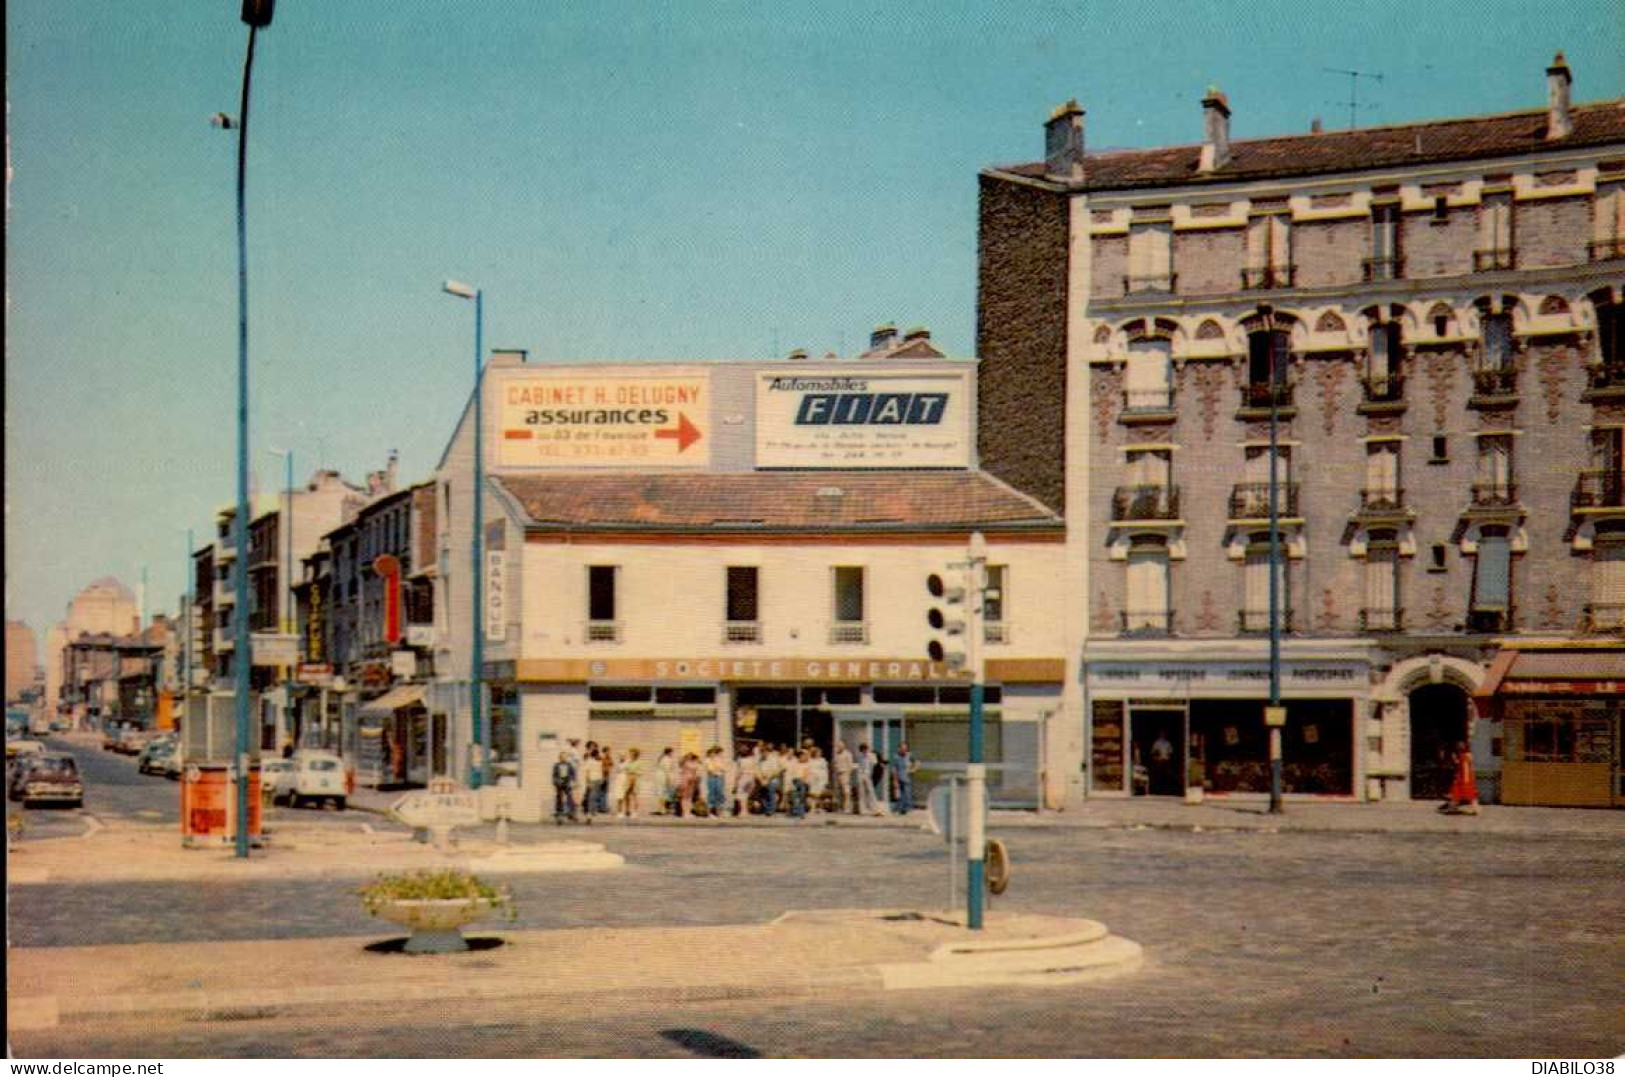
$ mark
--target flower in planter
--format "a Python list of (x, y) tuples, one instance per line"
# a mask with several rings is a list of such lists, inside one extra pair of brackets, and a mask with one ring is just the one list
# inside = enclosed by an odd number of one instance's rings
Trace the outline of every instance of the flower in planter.
[(432, 871), (419, 871), (402, 874), (381, 875), (357, 891), (364, 907), (372, 916), (378, 916), (383, 907), (396, 901), (431, 901), (458, 900), (483, 902), (495, 910), (503, 910), (509, 920), (515, 919), (515, 909), (510, 893), (457, 868)]

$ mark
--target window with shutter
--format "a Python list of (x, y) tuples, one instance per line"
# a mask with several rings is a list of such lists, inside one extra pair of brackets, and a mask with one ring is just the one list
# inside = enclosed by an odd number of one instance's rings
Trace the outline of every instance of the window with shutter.
[(1126, 405), (1132, 409), (1152, 409), (1167, 408), (1171, 399), (1171, 370), (1170, 345), (1165, 341), (1140, 341), (1130, 344), (1126, 374)]
[(1480, 538), (1476, 557), (1472, 606), (1475, 612), (1506, 612), (1510, 605), (1510, 539), (1505, 535), (1486, 534)]
[(1625, 628), (1625, 529), (1599, 534), (1594, 548), (1591, 569), (1591, 581), (1590, 624), (1593, 629), (1614, 630)]
[(1125, 624), (1126, 630), (1168, 630), (1168, 554), (1165, 540), (1159, 536), (1136, 536), (1132, 541), (1127, 564), (1127, 594)]

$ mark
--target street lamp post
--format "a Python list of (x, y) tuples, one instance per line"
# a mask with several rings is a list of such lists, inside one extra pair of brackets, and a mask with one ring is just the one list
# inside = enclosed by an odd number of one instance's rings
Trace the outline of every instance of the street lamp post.
[[(241, 19), (249, 28), (243, 74), (240, 109), (236, 122), (238, 133), (236, 189), (239, 318), (238, 333), (237, 502), (233, 531), (236, 553), (234, 571), (235, 608), (233, 616), (234, 644), (236, 817), (235, 854), (239, 859), (249, 857), (249, 803), (248, 794), (251, 670), (250, 640), (247, 613), (249, 603), (247, 567), (248, 504), (248, 310), (245, 203), (247, 138), (253, 58), (258, 30), (271, 24), (275, 0), (243, 0)], [(233, 124), (228, 117), (219, 116), (220, 126), (228, 128)]]
[(489, 783), (491, 776), (491, 754), (485, 723), (483, 663), (483, 387), (483, 291), (470, 285), (456, 280), (446, 280), (442, 289), (448, 294), (473, 301), (475, 306), (474, 375), (474, 424), (473, 477), (470, 493), (472, 499), (471, 574), (471, 648), (469, 677), (471, 713), (472, 757), (470, 761), (470, 786), (476, 788)]
[(1278, 330), (1271, 329), (1267, 337), (1269, 350), (1269, 488), (1269, 708), (1266, 716), (1269, 741), (1270, 787), (1269, 814), (1284, 813), (1282, 785), (1282, 752), (1281, 667), (1280, 579), (1279, 486), (1278, 405), (1283, 373), (1279, 367)]

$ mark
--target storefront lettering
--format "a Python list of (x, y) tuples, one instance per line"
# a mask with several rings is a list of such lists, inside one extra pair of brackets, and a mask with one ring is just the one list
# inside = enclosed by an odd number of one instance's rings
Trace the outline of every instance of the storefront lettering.
[(659, 679), (738, 680), (779, 680), (792, 679), (849, 681), (922, 680), (958, 680), (945, 666), (936, 663), (911, 661), (695, 659), (691, 660), (659, 660), (654, 663), (654, 677)]

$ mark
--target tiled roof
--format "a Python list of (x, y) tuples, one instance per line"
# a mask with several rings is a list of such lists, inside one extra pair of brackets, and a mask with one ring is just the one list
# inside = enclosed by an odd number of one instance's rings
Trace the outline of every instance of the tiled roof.
[[(1625, 142), (1625, 99), (1572, 107), (1573, 133), (1559, 140), (1546, 140), (1547, 116), (1546, 110), (1232, 142), (1229, 161), (1211, 173), (1198, 173), (1201, 144), (1112, 152), (1086, 157), (1083, 182), (1069, 185), (1073, 189), (1106, 190), (1330, 173), (1519, 154)], [(992, 170), (1035, 178), (1045, 177), (1045, 163), (1035, 162)]]
[(575, 472), (496, 476), (495, 480), (522, 508), (532, 526), (543, 528), (678, 529), (792, 529), (884, 531), (998, 526), (1060, 529), (1062, 520), (1037, 502), (982, 472), (858, 471), (677, 473), (668, 474)]

